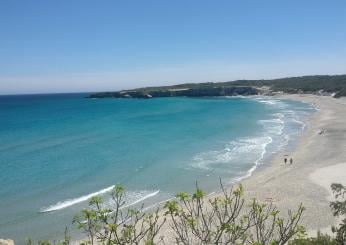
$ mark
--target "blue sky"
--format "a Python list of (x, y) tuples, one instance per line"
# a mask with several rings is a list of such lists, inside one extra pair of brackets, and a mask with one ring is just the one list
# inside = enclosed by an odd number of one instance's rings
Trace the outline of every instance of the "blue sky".
[(159, 0), (155, 1), (149, 0), (128, 1), (120, 0), (38, 0), (32, 1), (0, 0), (0, 94), (115, 90), (150, 85), (172, 84), (186, 82), (224, 81), (238, 79), (257, 79), (316, 74), (346, 74), (346, 1), (342, 0), (325, 1), (313, 0), (240, 0), (236, 1), (178, 0), (171, 1)]

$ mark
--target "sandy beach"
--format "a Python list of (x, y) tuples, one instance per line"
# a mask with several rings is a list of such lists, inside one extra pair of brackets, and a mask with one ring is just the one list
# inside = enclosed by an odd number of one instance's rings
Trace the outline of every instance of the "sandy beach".
[[(272, 162), (265, 163), (265, 165), (254, 172), (252, 176), (241, 181), (245, 189), (245, 195), (246, 199), (255, 198), (262, 202), (267, 202), (270, 200), (285, 214), (288, 209), (295, 210), (301, 202), (306, 209), (302, 217), (301, 224), (305, 226), (309, 236), (315, 236), (318, 230), (331, 234), (330, 227), (337, 222), (333, 216), (329, 207), (329, 203), (333, 198), (330, 188), (331, 183), (341, 183), (346, 184), (346, 123), (344, 122), (346, 117), (346, 99), (335, 99), (331, 97), (310, 95), (280, 95), (276, 98), (296, 100), (314, 104), (318, 110), (307, 123), (307, 127), (302, 134), (296, 147), (292, 152), (280, 152), (274, 156)], [(172, 231), (169, 226), (170, 223), (169, 218), (159, 233), (165, 236), (165, 242), (172, 242)], [(284, 164), (285, 154), (289, 158), (293, 158), (293, 164)], [(206, 198), (213, 198), (221, 193), (215, 193)], [(163, 217), (163, 210), (161, 214)]]
[[(280, 152), (274, 156), (271, 162), (266, 163), (260, 168), (255, 171), (252, 176), (241, 181), (245, 189), (245, 198), (248, 200), (255, 198), (261, 202), (268, 202), (272, 201), (282, 213), (285, 217), (288, 209), (296, 210), (301, 202), (306, 209), (301, 220), (301, 224), (305, 226), (308, 236), (316, 236), (318, 231), (332, 235), (331, 226), (338, 223), (333, 216), (329, 206), (330, 202), (333, 198), (330, 188), (331, 183), (341, 183), (346, 184), (346, 125), (345, 121), (346, 115), (346, 98), (338, 99), (326, 96), (306, 95), (285, 95), (274, 96), (281, 99), (291, 99), (313, 104), (318, 110), (307, 123), (306, 128), (299, 139), (296, 146), (292, 152)], [(160, 233), (165, 234), (165, 238), (169, 242), (172, 234), (167, 221)], [(284, 164), (285, 155), (293, 159), (293, 164)], [(207, 197), (208, 199), (220, 195), (220, 193), (216, 193)]]
[[(307, 228), (308, 234), (313, 235), (319, 230), (326, 232), (330, 232), (330, 226), (336, 222), (329, 208), (329, 203), (332, 198), (332, 194), (330, 190), (330, 185), (335, 182), (346, 184), (346, 125), (345, 121), (346, 117), (346, 99), (335, 99), (331, 97), (310, 95), (279, 95), (278, 98), (297, 100), (309, 103), (313, 103), (319, 110), (313, 115), (293, 152), (282, 152), (275, 156), (272, 162), (269, 166), (254, 172), (253, 176), (241, 182), (246, 190), (247, 197), (255, 197), (261, 201), (272, 199), (274, 203), (280, 210), (295, 209), (301, 202), (306, 209), (302, 219), (302, 224)], [(293, 164), (284, 164), (284, 158), (287, 153), (289, 158), (293, 158)]]

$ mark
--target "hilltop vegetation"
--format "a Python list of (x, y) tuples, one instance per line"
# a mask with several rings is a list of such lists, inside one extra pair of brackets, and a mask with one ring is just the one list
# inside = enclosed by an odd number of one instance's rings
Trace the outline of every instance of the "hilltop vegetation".
[(150, 87), (140, 88), (131, 90), (127, 90), (112, 92), (95, 93), (90, 95), (91, 98), (103, 98), (107, 97), (122, 98), (144, 98), (161, 97), (184, 96), (192, 97), (213, 96), (253, 95), (260, 94), (269, 94), (273, 92), (298, 93), (310, 93), (312, 94), (327, 93), (333, 94), (334, 97), (339, 97), (346, 96), (346, 75), (335, 75), (331, 76), (325, 75), (317, 75), (315, 76), (308, 76), (284, 78), (268, 80), (241, 80), (225, 82), (211, 83), (188, 83), (170, 86)]
[(332, 76), (322, 75), (317, 76), (309, 76), (297, 77), (285, 78), (269, 80), (248, 80), (229, 82), (224, 83), (229, 84), (247, 86), (253, 86), (260, 87), (265, 86), (269, 87), (273, 91), (282, 91), (288, 93), (316, 93), (321, 90), (325, 91), (323, 92), (335, 93), (335, 97), (346, 96), (346, 75), (336, 75)]

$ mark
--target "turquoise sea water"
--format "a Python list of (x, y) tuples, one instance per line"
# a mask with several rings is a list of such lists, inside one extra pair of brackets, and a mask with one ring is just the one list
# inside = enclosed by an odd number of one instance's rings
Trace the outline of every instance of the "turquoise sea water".
[(21, 245), (28, 236), (37, 239), (53, 239), (61, 237), (65, 226), (70, 224), (74, 214), (86, 206), (88, 198), (97, 194), (103, 195), (107, 203), (107, 194), (114, 184), (121, 183), (127, 188), (127, 205), (143, 203), (148, 206), (173, 197), (176, 192), (193, 190), (196, 179), (207, 192), (218, 190), (219, 176), (226, 185), (248, 176), (271, 155), (292, 145), (304, 128), (306, 120), (314, 110), (311, 105), (266, 97), (236, 98), (161, 98), (145, 100), (133, 99), (86, 99), (84, 94), (59, 95), (0, 96), (0, 237), (14, 238)]

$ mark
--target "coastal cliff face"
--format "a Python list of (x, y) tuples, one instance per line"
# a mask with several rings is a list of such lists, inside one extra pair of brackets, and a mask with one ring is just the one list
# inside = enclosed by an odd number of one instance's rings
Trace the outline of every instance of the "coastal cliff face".
[(127, 90), (116, 92), (108, 92), (91, 94), (89, 97), (92, 98), (144, 98), (167, 97), (179, 97), (183, 96), (188, 97), (196, 97), (219, 96), (225, 96), (248, 95), (255, 95), (259, 94), (259, 90), (253, 87), (247, 86), (236, 86), (230, 87), (217, 86), (213, 87), (189, 88), (175, 88), (161, 89), (163, 88), (151, 89)]

